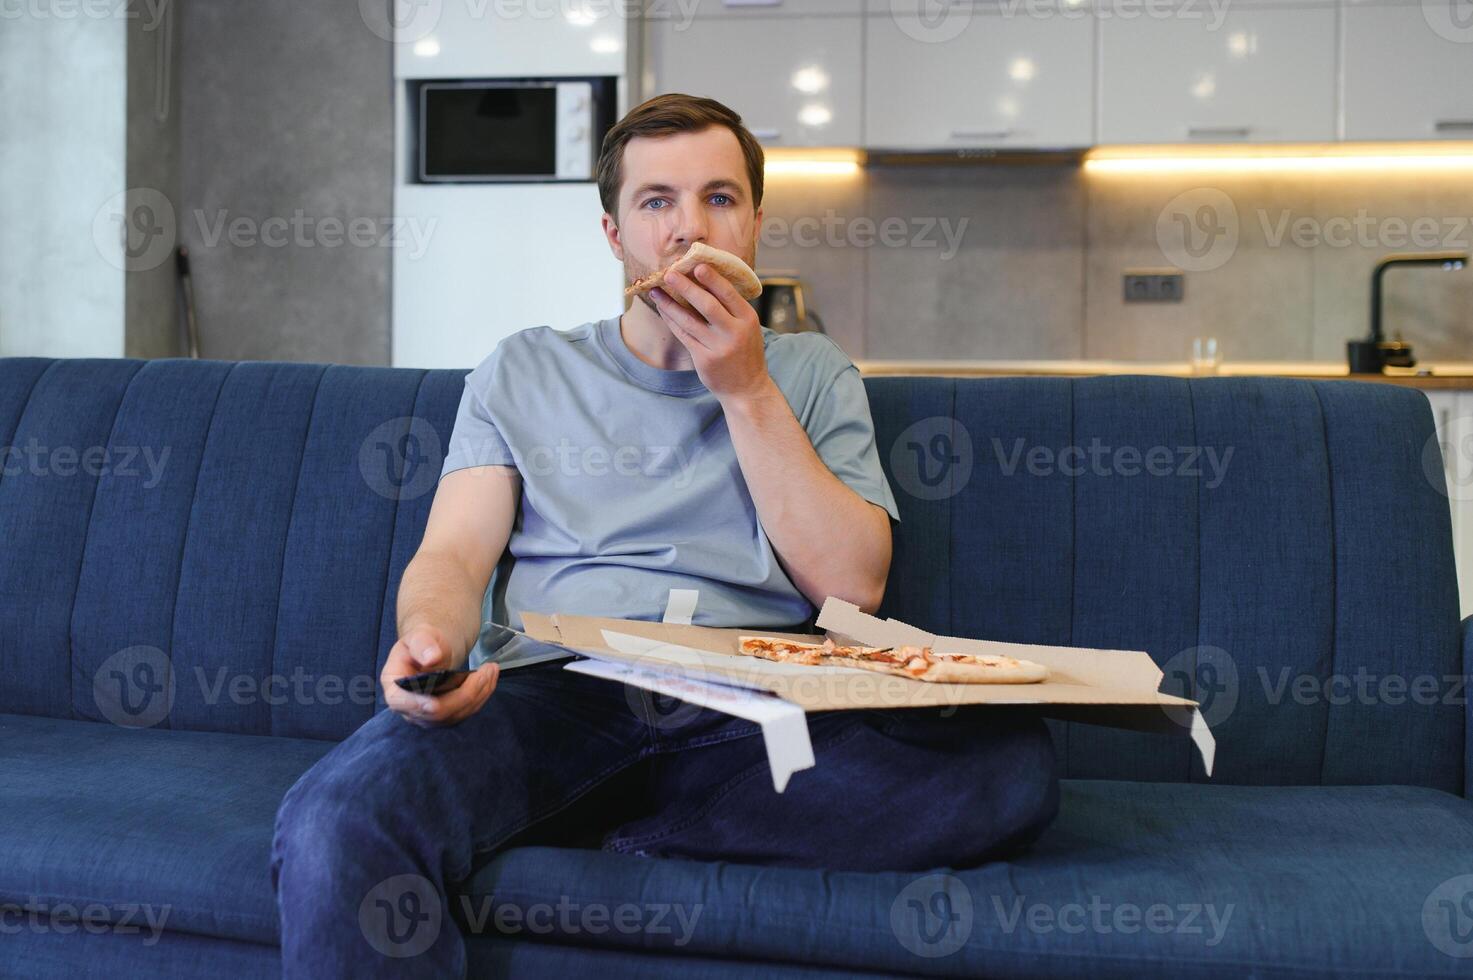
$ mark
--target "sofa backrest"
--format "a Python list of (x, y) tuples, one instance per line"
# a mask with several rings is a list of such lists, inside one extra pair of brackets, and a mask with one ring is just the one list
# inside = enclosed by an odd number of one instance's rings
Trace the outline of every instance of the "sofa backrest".
[[(1462, 792), (1466, 703), (1448, 498), (1429, 403), (1419, 391), (1374, 382), (1114, 376), (1097, 378), (867, 379), (878, 438), (903, 515), (882, 613), (946, 634), (1035, 643), (1146, 650), (1166, 673), (1164, 690), (1198, 699), (1217, 740), (1213, 782), (1256, 784), (1413, 784)], [(1067, 776), (1200, 782), (1204, 772), (1188, 739), (1050, 721)], [(916, 461), (959, 455), (944, 491), (900, 492), (922, 472)]]
[[(902, 511), (884, 614), (942, 633), (1018, 641), (1146, 650), (1166, 669), (1168, 689), (1200, 699), (1219, 741), (1215, 781), (1245, 783), (1406, 783), (1461, 791), (1464, 727), (1462, 704), (1379, 695), (1380, 678), (1445, 677), (1462, 673), (1449, 514), (1438, 465), (1423, 466), (1433, 427), (1426, 399), (1415, 390), (1352, 382), (1114, 377), (1094, 379), (867, 378), (881, 457)], [(0, 587), (0, 711), (238, 733), (341, 739), (382, 706), (376, 674), (394, 640), (397, 582), (420, 540), (466, 372), (260, 362), (0, 359)], [(1051, 720), (1066, 776), (1158, 780), (1202, 779), (1188, 740)], [(1356, 697), (1354, 680), (1369, 671), (1373, 697)], [(1352, 681), (1347, 702), (1332, 677)]]
[[(0, 443), (17, 449), (0, 481), (0, 669), (0, 710), (125, 722), (145, 690), (172, 680), (172, 691), (147, 702), (169, 710), (141, 721), (162, 727), (325, 738), (343, 738), (381, 706), (376, 674), (393, 641), (396, 583), (421, 538), (438, 471), (432, 438), (448, 439), (466, 373), (265, 362), (10, 359), (0, 362)], [(394, 459), (413, 421), (425, 445), (411, 445), (410, 467)], [(106, 446), (109, 466), (80, 466), (76, 457)], [(131, 694), (99, 700), (93, 684), (127, 686)]]

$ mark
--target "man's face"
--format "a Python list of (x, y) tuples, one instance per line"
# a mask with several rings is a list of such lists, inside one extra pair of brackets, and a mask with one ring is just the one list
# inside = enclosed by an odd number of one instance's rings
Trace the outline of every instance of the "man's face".
[[(615, 254), (623, 263), (626, 285), (667, 266), (684, 254), (692, 243), (699, 242), (731, 252), (753, 267), (762, 212), (754, 211), (744, 158), (735, 134), (723, 126), (713, 126), (701, 131), (654, 138), (636, 138), (625, 144), (617, 226), (606, 214), (603, 226)], [(653, 302), (643, 293), (638, 298), (654, 312)]]

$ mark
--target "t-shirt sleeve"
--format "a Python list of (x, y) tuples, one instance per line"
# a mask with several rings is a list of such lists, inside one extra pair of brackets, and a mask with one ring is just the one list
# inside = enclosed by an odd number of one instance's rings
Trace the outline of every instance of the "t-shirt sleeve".
[(882, 470), (868, 398), (858, 369), (850, 362), (838, 372), (828, 386), (819, 392), (805, 429), (818, 455), (836, 477), (865, 499), (884, 508), (894, 521), (899, 522), (898, 508), (890, 486)]
[(467, 376), (441, 472), (441, 478), (454, 471), (471, 467), (491, 465), (515, 466), (515, 460), (511, 450), (494, 421), (480, 389), (489, 372), (479, 368)]

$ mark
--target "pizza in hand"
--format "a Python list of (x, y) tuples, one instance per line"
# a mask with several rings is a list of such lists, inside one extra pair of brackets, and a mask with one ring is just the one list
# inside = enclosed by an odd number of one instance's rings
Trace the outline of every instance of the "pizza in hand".
[(744, 655), (780, 662), (814, 666), (855, 667), (930, 682), (959, 683), (1036, 683), (1048, 679), (1048, 667), (1034, 662), (1000, 655), (939, 654), (924, 646), (872, 647), (838, 645), (828, 638), (821, 644), (803, 643), (758, 636), (740, 636), (739, 652)]

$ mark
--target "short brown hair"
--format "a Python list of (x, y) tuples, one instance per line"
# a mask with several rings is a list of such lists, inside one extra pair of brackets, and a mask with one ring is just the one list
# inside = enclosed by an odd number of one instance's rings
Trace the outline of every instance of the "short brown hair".
[(712, 126), (724, 126), (733, 132), (741, 147), (752, 191), (754, 211), (760, 205), (763, 197), (764, 153), (760, 144), (742, 122), (739, 114), (714, 99), (669, 92), (650, 99), (631, 110), (608, 131), (603, 140), (596, 170), (596, 177), (601, 203), (606, 213), (617, 218), (617, 202), (622, 179), (622, 163), (625, 144), (635, 137), (654, 137), (689, 132), (698, 132)]

